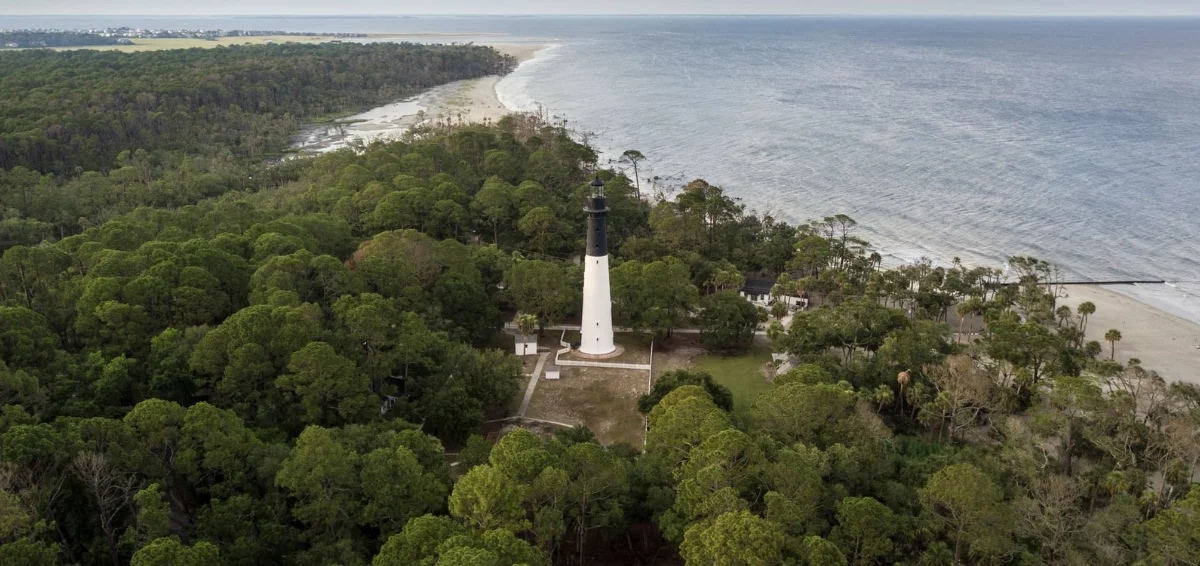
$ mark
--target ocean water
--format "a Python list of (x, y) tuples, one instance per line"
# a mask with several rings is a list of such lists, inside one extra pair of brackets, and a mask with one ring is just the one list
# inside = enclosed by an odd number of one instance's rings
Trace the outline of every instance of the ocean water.
[(703, 17), (578, 18), (549, 17), (407, 18), (0, 18), (0, 27), (86, 27), (102, 25), (418, 33), (443, 33), (446, 41), (532, 42), (555, 45), (498, 84), (500, 99), (514, 110), (539, 107), (569, 120), (611, 159), (626, 149), (638, 149), (648, 157), (642, 173), (664, 177), (666, 186), (704, 177), (751, 208), (796, 223), (844, 212), (858, 220), (862, 236), (896, 261), (927, 257), (947, 264), (954, 256), (974, 264), (1000, 265), (1010, 255), (1031, 255), (1057, 263), (1075, 280), (1164, 279), (1175, 284), (1138, 292), (1144, 301), (1183, 305), (1200, 322), (1200, 28), (1200, 19), (942, 19)]
[(639, 29), (564, 43), (502, 83), (502, 101), (525, 110), (538, 103), (589, 131), (610, 156), (632, 147), (648, 155), (651, 172), (682, 181), (701, 176), (741, 198), (750, 207), (795, 222), (843, 212), (857, 219), (867, 239), (893, 255), (997, 263), (1012, 255), (1032, 255), (1059, 263), (1077, 278), (1200, 280), (1200, 21), (993, 20), (663, 19), (655, 25), (639, 21)]

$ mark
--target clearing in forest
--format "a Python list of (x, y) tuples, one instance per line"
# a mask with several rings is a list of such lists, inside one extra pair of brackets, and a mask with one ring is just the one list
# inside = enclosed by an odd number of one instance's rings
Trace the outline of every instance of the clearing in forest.
[(647, 371), (583, 367), (563, 367), (561, 380), (540, 379), (526, 413), (526, 417), (589, 427), (604, 445), (623, 442), (641, 449), (645, 428), (645, 418), (636, 410), (637, 399), (647, 391)]

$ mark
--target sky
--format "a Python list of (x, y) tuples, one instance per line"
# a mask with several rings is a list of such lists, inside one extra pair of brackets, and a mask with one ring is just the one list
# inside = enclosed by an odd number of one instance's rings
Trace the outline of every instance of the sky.
[(332, 3), (326, 0), (123, 0), (0, 0), (0, 14), (9, 15), (314, 15), (449, 15), (472, 14), (799, 14), (952, 15), (1200, 15), (1200, 0), (436, 0), (342, 0)]

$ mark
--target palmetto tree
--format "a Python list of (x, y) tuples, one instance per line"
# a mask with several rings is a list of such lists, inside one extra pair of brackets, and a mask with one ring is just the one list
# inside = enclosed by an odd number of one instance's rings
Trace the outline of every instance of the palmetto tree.
[(1086, 333), (1087, 318), (1096, 312), (1096, 305), (1089, 301), (1080, 303), (1077, 307), (1076, 310), (1080, 317), (1080, 330)]
[(873, 391), (871, 399), (878, 405), (878, 410), (881, 414), (884, 407), (891, 404), (894, 399), (894, 395), (890, 387), (886, 385), (880, 385)]
[(1065, 326), (1072, 316), (1072, 312), (1070, 307), (1064, 305), (1057, 308), (1055, 312), (1057, 318), (1060, 326)]
[(969, 321), (967, 333), (968, 337), (972, 334), (974, 329), (975, 317), (980, 314), (986, 307), (984, 300), (978, 296), (971, 296), (956, 306), (956, 312), (960, 317), (960, 321), (959, 334), (962, 334), (962, 328), (963, 324)]
[(526, 313), (517, 316), (515, 323), (522, 336), (522, 343), (525, 343), (529, 334), (538, 326), (538, 319), (536, 315)]
[(958, 333), (961, 337), (963, 328), (968, 316), (973, 314), (972, 307), (969, 301), (964, 301), (957, 304), (955, 308), (957, 314), (960, 318)]
[(1110, 344), (1110, 359), (1115, 359), (1115, 344), (1123, 338), (1120, 331), (1116, 329), (1110, 329), (1104, 334), (1104, 341)]

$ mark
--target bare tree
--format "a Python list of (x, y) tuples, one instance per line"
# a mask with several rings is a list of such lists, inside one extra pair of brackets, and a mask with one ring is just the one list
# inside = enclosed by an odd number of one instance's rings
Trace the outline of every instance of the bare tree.
[(993, 385), (988, 373), (979, 368), (969, 356), (949, 356), (943, 363), (925, 366), (924, 372), (936, 390), (935, 398), (922, 406), (920, 420), (927, 425), (937, 424), (940, 430), (948, 430), (948, 440), (952, 442), (957, 435), (977, 423), (980, 414), (991, 407), (993, 400)]
[(1062, 564), (1066, 562), (1066, 556), (1075, 539), (1087, 526), (1087, 518), (1078, 504), (1083, 492), (1078, 482), (1066, 476), (1052, 475), (1037, 479), (1030, 487), (1028, 497), (1019, 500), (1016, 507), (1022, 520), (1018, 522), (1022, 534), (1037, 541), (1041, 551), (1048, 564)]
[(84, 485), (96, 503), (100, 525), (114, 566), (121, 566), (117, 543), (118, 520), (129, 505), (133, 493), (137, 491), (139, 482), (135, 474), (118, 469), (103, 453), (84, 451), (76, 455), (72, 463), (72, 471)]

